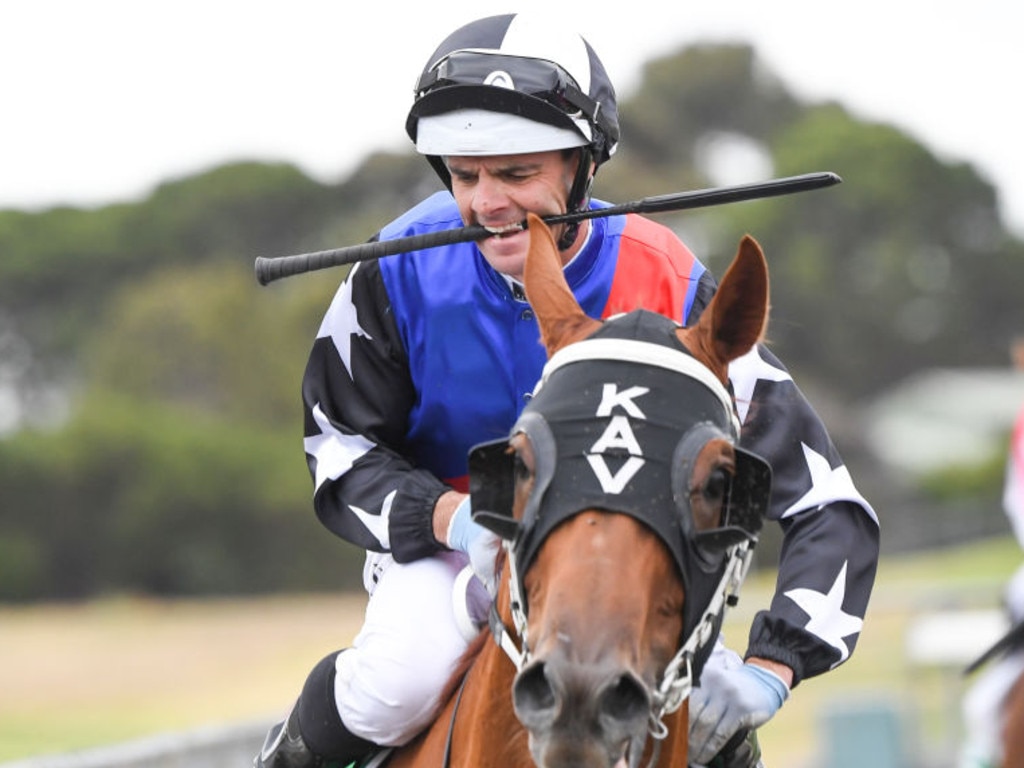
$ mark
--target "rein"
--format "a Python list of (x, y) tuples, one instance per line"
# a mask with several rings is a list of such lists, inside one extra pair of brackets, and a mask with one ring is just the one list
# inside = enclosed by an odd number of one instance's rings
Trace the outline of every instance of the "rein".
[(468, 672), (463, 677), (458, 690), (448, 728), (442, 760), (442, 768), (450, 768), (454, 730), (463, 693), (465, 688)]

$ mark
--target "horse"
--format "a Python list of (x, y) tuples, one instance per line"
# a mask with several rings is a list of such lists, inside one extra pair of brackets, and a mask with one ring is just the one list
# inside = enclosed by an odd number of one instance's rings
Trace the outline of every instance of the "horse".
[(965, 668), (964, 674), (970, 674), (989, 664), (998, 663), (999, 665), (988, 674), (1001, 681), (998, 717), (999, 740), (1003, 757), (996, 768), (1016, 768), (1024, 765), (1024, 621), (1017, 621), (991, 646)]
[(1002, 735), (1004, 756), (1003, 763), (1004, 768), (1009, 768), (1017, 766), (1024, 766), (1024, 673), (1017, 679), (1010, 691), (1004, 704), (1003, 710), (1004, 718)]
[(474, 518), (501, 537), (500, 573), (490, 623), (465, 654), (432, 727), (390, 756), (387, 768), (540, 768), (686, 766), (688, 727), (687, 698), (718, 634), (725, 605), (736, 600), (766, 508), (771, 473), (764, 461), (736, 446), (739, 424), (726, 385), (727, 365), (762, 339), (768, 312), (768, 273), (763, 253), (753, 237), (745, 236), (711, 303), (694, 326), (683, 329), (669, 319), (641, 309), (601, 322), (585, 315), (565, 281), (553, 237), (544, 222), (531, 214), (524, 285), (549, 358), (541, 380), (508, 439), (476, 446), (470, 453), (470, 481)]

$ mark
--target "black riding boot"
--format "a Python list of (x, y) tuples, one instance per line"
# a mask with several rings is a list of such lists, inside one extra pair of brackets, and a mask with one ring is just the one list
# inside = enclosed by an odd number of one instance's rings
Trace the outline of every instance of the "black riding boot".
[(253, 768), (341, 768), (335, 764), (312, 752), (302, 737), (298, 726), (297, 705), (285, 720), (273, 726), (268, 732), (261, 751), (253, 760)]
[(376, 745), (351, 733), (342, 722), (336, 708), (334, 694), (335, 660), (337, 652), (322, 660), (309, 675), (299, 699), (287, 718), (270, 729), (260, 752), (253, 761), (253, 768), (345, 768), (362, 760), (377, 750)]

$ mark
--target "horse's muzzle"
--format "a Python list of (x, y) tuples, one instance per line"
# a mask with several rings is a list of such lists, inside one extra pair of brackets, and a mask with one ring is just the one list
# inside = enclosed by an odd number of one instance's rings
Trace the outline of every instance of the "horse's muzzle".
[(631, 742), (642, 741), (647, 729), (651, 705), (651, 694), (639, 676), (631, 670), (603, 665), (572, 663), (561, 657), (544, 660), (536, 660), (517, 675), (513, 688), (513, 699), (516, 715), (530, 734), (530, 749), (536, 763), (543, 768), (612, 767), (618, 762)]

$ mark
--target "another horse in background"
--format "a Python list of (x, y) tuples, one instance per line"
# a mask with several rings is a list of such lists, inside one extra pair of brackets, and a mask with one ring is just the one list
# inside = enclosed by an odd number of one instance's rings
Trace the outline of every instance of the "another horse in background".
[(1024, 674), (1017, 679), (1010, 692), (1004, 705), (1003, 741), (1004, 753), (1003, 768), (1015, 768), (1019, 766), (1024, 766)]
[(465, 669), (453, 679), (451, 695), (431, 728), (389, 760), (391, 768), (530, 768), (686, 766), (688, 724), (686, 700), (718, 632), (724, 605), (738, 593), (767, 503), (771, 474), (763, 461), (737, 448), (738, 424), (725, 384), (728, 363), (748, 351), (761, 337), (767, 319), (768, 277), (764, 258), (755, 240), (745, 237), (713, 300), (694, 327), (683, 329), (661, 316), (640, 310), (602, 323), (585, 316), (565, 282), (553, 237), (541, 219), (530, 216), (531, 245), (524, 282), (549, 358), (542, 380), (508, 440), (476, 447), (469, 459), (474, 517), (505, 539), (505, 554), (492, 623), (493, 644), (483, 633), (465, 659)]
[[(978, 743), (969, 742), (967, 761), (982, 759), (995, 768), (1013, 768), (1024, 767), (1024, 621), (1018, 621), (1000, 638), (965, 669), (965, 674), (971, 674), (986, 666), (991, 665), (982, 681), (968, 693), (965, 711), (970, 721), (975, 720), (986, 728), (977, 735)], [(988, 743), (987, 728), (995, 723), (999, 741), (997, 747)], [(1002, 761), (996, 762), (998, 754), (983, 757), (974, 753), (975, 748), (985, 752), (993, 751), (1002, 753)], [(979, 701), (983, 707), (974, 711)]]

